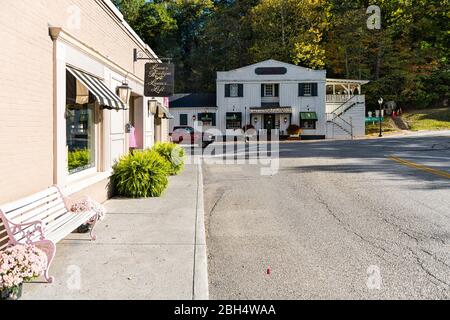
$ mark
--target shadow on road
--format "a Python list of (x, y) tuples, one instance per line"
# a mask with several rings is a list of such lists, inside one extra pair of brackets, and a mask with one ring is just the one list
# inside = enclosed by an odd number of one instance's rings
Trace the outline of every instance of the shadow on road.
[[(388, 159), (394, 156), (425, 166), (445, 172), (450, 173), (450, 136), (433, 136), (431, 137), (409, 137), (372, 140), (338, 141), (323, 141), (307, 143), (289, 143), (280, 145), (280, 159), (317, 158), (317, 164), (291, 167), (282, 167), (280, 171), (311, 172), (334, 172), (354, 174), (370, 172), (382, 173), (398, 180), (407, 178), (421, 181), (425, 184), (411, 186), (411, 188), (444, 189), (450, 189), (450, 179), (417, 169), (408, 167)], [(322, 161), (327, 159), (331, 161)]]

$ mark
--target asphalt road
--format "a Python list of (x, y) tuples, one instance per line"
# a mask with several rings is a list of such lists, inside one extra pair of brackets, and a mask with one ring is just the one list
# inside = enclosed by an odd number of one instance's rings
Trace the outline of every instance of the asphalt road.
[[(279, 169), (271, 176), (261, 175), (261, 164), (207, 164), (203, 166), (205, 182), (205, 204), (209, 266), (210, 295), (213, 299), (450, 299), (450, 135), (441, 134), (436, 136), (424, 136), (370, 140), (303, 142), (280, 144)], [(244, 145), (239, 144), (237, 154), (245, 155)], [(250, 147), (249, 158), (256, 159), (255, 150)]]

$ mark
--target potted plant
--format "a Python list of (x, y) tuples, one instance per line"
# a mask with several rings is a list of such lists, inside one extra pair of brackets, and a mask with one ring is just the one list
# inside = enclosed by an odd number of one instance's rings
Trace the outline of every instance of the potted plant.
[(299, 137), (301, 133), (301, 128), (297, 125), (293, 125), (295, 124), (288, 126), (287, 132), (290, 136), (291, 137)]
[(23, 282), (33, 280), (43, 274), (47, 266), (47, 257), (45, 253), (34, 245), (24, 245), (20, 244), (9, 247), (0, 253), (0, 300), (18, 300), (22, 295), (22, 288)]
[[(86, 197), (72, 204), (70, 207), (71, 212), (77, 214), (92, 210), (98, 214), (98, 220), (103, 220), (105, 216), (106, 211), (104, 207), (99, 203), (88, 197)], [(96, 221), (94, 216), (91, 220), (77, 228), (76, 231), (78, 233), (86, 233), (90, 232), (93, 226)]]

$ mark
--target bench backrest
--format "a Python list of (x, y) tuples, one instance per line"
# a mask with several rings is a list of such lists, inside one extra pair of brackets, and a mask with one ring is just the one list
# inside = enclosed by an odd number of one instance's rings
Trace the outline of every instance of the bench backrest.
[[(8, 204), (0, 206), (0, 217), (4, 225), (8, 223), (8, 221), (17, 224), (29, 223), (36, 221), (43, 221), (44, 226), (67, 213), (67, 209), (62, 195), (58, 187), (54, 186), (30, 196)], [(9, 237), (16, 237), (8, 227), (0, 226), (0, 251), (7, 247)], [(21, 240), (16, 238), (17, 241)]]

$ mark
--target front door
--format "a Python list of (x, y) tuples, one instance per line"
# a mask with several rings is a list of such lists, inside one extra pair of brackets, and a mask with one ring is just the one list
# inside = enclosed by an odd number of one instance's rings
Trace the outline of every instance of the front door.
[(271, 114), (267, 114), (265, 115), (264, 116), (264, 129), (266, 129), (268, 134), (270, 134), (271, 130), (274, 130), (275, 128), (275, 115)]

